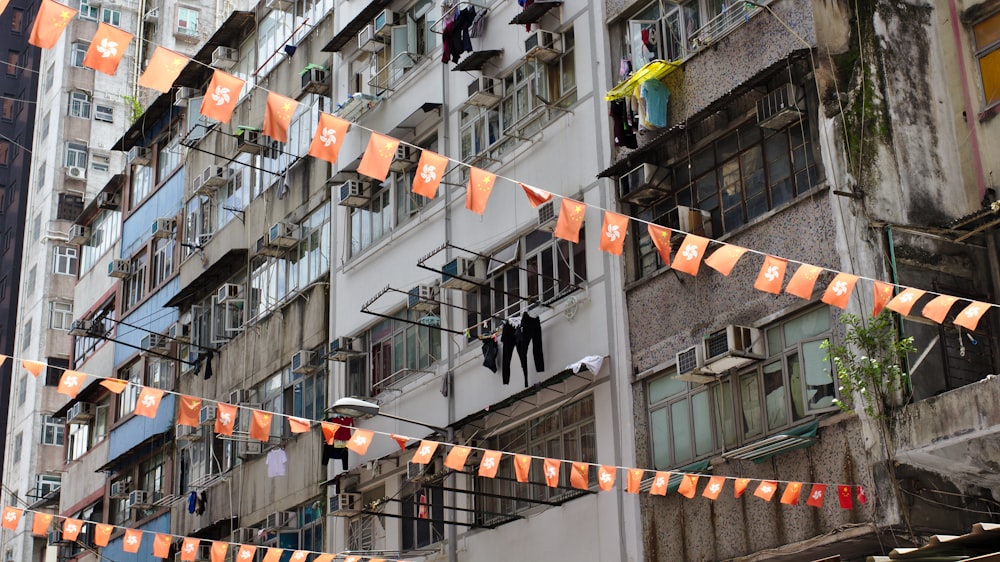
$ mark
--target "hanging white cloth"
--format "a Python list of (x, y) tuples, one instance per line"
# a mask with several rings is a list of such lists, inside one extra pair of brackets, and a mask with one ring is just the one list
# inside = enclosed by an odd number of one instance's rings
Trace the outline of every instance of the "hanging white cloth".
[(566, 369), (570, 369), (575, 373), (579, 373), (582, 367), (586, 367), (595, 377), (603, 366), (604, 356), (594, 355), (590, 356), (586, 356), (571, 364), (566, 366)]

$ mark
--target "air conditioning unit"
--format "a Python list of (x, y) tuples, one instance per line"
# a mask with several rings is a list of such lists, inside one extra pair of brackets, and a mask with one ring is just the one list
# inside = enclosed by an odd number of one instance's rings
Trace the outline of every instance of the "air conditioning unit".
[(457, 257), (445, 264), (442, 268), (442, 278), (440, 286), (443, 288), (456, 289), (466, 291), (472, 290), (482, 285), (486, 282), (485, 275), (485, 268), (483, 263), (474, 259), (465, 257)]
[(255, 396), (253, 391), (248, 389), (238, 389), (230, 392), (228, 403), (235, 405), (245, 404), (253, 402)]
[(232, 542), (239, 544), (255, 544), (258, 539), (258, 535), (259, 529), (243, 527), (235, 529), (232, 534)]
[(118, 210), (121, 204), (121, 195), (117, 192), (103, 192), (98, 195), (98, 207), (102, 209), (113, 210)]
[(283, 222), (276, 222), (268, 229), (267, 241), (268, 245), (284, 248), (288, 248), (296, 246), (300, 239), (299, 226), (294, 224)]
[(215, 194), (215, 189), (204, 185), (203, 177), (201, 175), (197, 175), (192, 178), (192, 194), (195, 196), (202, 196), (211, 197)]
[(57, 545), (68, 544), (71, 542), (62, 538), (63, 534), (61, 530), (49, 530), (46, 535), (48, 545)]
[(294, 529), (298, 528), (298, 518), (296, 512), (292, 511), (278, 511), (268, 515), (265, 521), (265, 528), (272, 531), (277, 530), (290, 529)]
[(174, 322), (168, 329), (167, 333), (168, 337), (178, 342), (185, 343), (190, 343), (191, 339), (191, 324), (183, 322)]
[(330, 342), (328, 358), (332, 360), (341, 361), (345, 361), (352, 356), (356, 356), (359, 352), (355, 347), (355, 339), (348, 337), (339, 337)]
[(791, 83), (787, 83), (758, 100), (756, 105), (758, 125), (762, 127), (773, 130), (778, 130), (798, 121), (804, 113), (805, 102), (804, 97), (798, 87)]
[(467, 104), (487, 108), (491, 108), (497, 105), (503, 97), (503, 81), (491, 77), (481, 76), (468, 86), (468, 95)]
[(207, 426), (214, 425), (217, 414), (217, 407), (214, 405), (203, 405), (199, 413), (199, 424), (202, 426)]
[(245, 130), (241, 134), (236, 137), (236, 151), (249, 154), (259, 154), (264, 147), (259, 142), (259, 131)]
[(212, 66), (221, 69), (232, 69), (238, 62), (238, 49), (220, 46), (213, 51), (212, 60)]
[(159, 8), (154, 8), (145, 13), (143, 20), (147, 23), (155, 23), (159, 21), (159, 14), (160, 16)]
[(330, 86), (328, 79), (328, 74), (326, 69), (314, 65), (307, 68), (301, 76), (301, 89), (303, 93), (309, 93), (324, 94), (328, 93)]
[(562, 38), (560, 34), (542, 30), (536, 30), (530, 34), (524, 43), (525, 47), (525, 56), (528, 58), (534, 58), (543, 62), (548, 63), (554, 61), (563, 53), (562, 44)]
[(169, 350), (169, 340), (162, 334), (151, 333), (143, 336), (140, 340), (140, 348), (144, 351), (148, 351), (160, 353), (167, 353)]
[(359, 180), (348, 180), (339, 187), (339, 205), (354, 208), (362, 207), (368, 204), (369, 199), (364, 186)]
[(745, 366), (756, 360), (765, 358), (765, 344), (761, 330), (745, 326), (729, 325), (725, 329), (709, 334), (703, 343), (704, 347), (705, 368), (719, 375), (727, 373), (731, 370)]
[(361, 508), (361, 495), (357, 493), (340, 493), (329, 496), (329, 515), (340, 516), (347, 516), (354, 515), (360, 512)]
[(131, 509), (147, 509), (152, 508), (154, 503), (157, 499), (158, 494), (157, 493), (140, 490), (135, 490), (130, 492), (126, 501), (126, 508)]
[(712, 237), (712, 229), (711, 212), (680, 205), (668, 212), (667, 221), (667, 225), (676, 228), (681, 231), (701, 236)]
[(290, 0), (267, 0), (266, 4), (266, 8), (272, 10), (278, 11), (287, 12), (291, 11), (294, 7), (294, 3)]
[(213, 239), (214, 233), (208, 233), (198, 234), (198, 248), (203, 248)]
[(67, 413), (66, 420), (68, 424), (75, 425), (83, 425), (93, 419), (95, 407), (94, 404), (86, 402), (77, 402), (70, 407)]
[(439, 305), (439, 300), (438, 287), (434, 285), (417, 285), (410, 290), (408, 294), (408, 308), (413, 310), (430, 313), (438, 311)]
[(135, 146), (129, 150), (126, 157), (128, 165), (150, 165), (152, 154), (152, 150), (148, 148), (139, 146)]
[(407, 145), (401, 144), (397, 147), (395, 158), (390, 162), (389, 170), (401, 173), (413, 167), (417, 162), (419, 158), (419, 150)]
[(687, 382), (704, 383), (711, 382), (718, 379), (713, 374), (704, 370), (703, 346), (699, 345), (695, 345), (685, 349), (676, 354), (676, 364), (677, 374), (673, 377), (679, 380)]
[(111, 484), (109, 497), (113, 499), (128, 499), (130, 492), (130, 486), (127, 480), (119, 480)]
[(176, 220), (172, 218), (156, 218), (151, 225), (151, 234), (153, 238), (169, 238), (173, 236), (176, 228)]
[(192, 442), (201, 440), (202, 434), (200, 428), (183, 425), (175, 425), (175, 438), (177, 441)]
[(173, 105), (181, 107), (187, 107), (190, 99), (199, 95), (199, 91), (194, 88), (188, 87), (178, 87), (175, 93)]
[(72, 321), (69, 331), (68, 330), (69, 335), (78, 337), (91, 335), (90, 334), (95, 326), (95, 321), (88, 319), (80, 319)]
[(263, 442), (255, 440), (248, 440), (246, 441), (239, 441), (237, 444), (237, 456), (242, 459), (260, 455), (263, 453)]
[(225, 283), (217, 289), (216, 302), (219, 304), (223, 304), (228, 302), (237, 300), (242, 292), (242, 288), (240, 285), (231, 283)]
[(555, 203), (553, 199), (538, 206), (537, 210), (538, 212), (537, 229), (551, 233), (555, 230), (557, 222), (557, 216), (555, 213)]
[(85, 181), (86, 179), (86, 168), (74, 166), (66, 167), (66, 174), (67, 178), (76, 180)]
[(383, 50), (385, 46), (381, 41), (377, 39), (372, 25), (368, 25), (362, 28), (357, 37), (358, 43), (358, 48), (363, 51), (375, 53)]
[(670, 191), (671, 187), (669, 169), (660, 167), (653, 164), (645, 163), (638, 166), (619, 178), (619, 200), (643, 206), (651, 204)]
[(69, 242), (73, 244), (84, 245), (90, 240), (91, 232), (89, 227), (81, 225), (75, 224), (71, 226), (69, 233)]
[(108, 268), (108, 276), (122, 279), (130, 277), (131, 272), (131, 266), (129, 260), (119, 259), (113, 259), (109, 261)]
[(262, 255), (274, 257), (281, 257), (288, 253), (288, 249), (268, 244), (267, 235), (263, 235), (257, 239), (254, 246), (254, 255)]
[(311, 351), (307, 350), (299, 350), (291, 356), (291, 372), (299, 374), (309, 374), (318, 370), (319, 366), (317, 362), (318, 356)]
[(391, 28), (395, 23), (395, 13), (388, 9), (383, 9), (373, 20), (372, 26), (376, 37), (388, 37), (391, 32)]

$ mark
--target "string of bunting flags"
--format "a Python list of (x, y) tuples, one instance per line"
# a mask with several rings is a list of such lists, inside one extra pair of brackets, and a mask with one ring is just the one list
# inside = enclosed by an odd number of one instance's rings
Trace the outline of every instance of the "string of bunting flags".
[[(697, 277), (702, 262), (726, 277), (747, 252), (763, 256), (764, 262), (754, 284), (754, 289), (780, 295), (789, 263), (798, 266), (783, 292), (809, 300), (820, 274), (828, 270), (836, 275), (823, 292), (822, 302), (845, 309), (859, 280), (873, 283), (873, 316), (886, 309), (908, 316), (915, 305), (924, 295), (934, 297), (921, 308), (921, 316), (942, 324), (959, 297), (914, 288), (829, 269), (718, 241), (621, 214), (555, 194), (484, 170), (410, 144), (421, 152), (411, 191), (431, 199), (435, 197), (447, 164), (453, 162), (470, 170), (465, 207), (482, 216), (497, 178), (519, 185), (533, 208), (559, 197), (560, 209), (554, 236), (579, 244), (579, 233), (588, 207), (604, 212), (599, 250), (621, 256), (630, 221), (646, 224), (648, 233), (663, 262), (675, 270)], [(321, 112), (307, 155), (336, 164), (343, 138), (353, 126), (372, 132), (357, 169), (359, 173), (384, 183), (401, 141), (325, 112)], [(108, 24), (100, 23), (84, 59), (85, 66), (107, 74), (114, 74), (133, 35)], [(222, 123), (229, 123), (246, 82), (240, 78), (215, 68), (200, 109), (201, 114)], [(43, 0), (28, 41), (44, 49), (53, 47), (77, 11), (54, 0)], [(149, 64), (138, 80), (139, 85), (164, 93), (169, 91), (182, 70), (192, 59), (157, 45)], [(267, 93), (262, 132), (276, 141), (287, 142), (289, 126), (300, 102), (255, 85)], [(952, 321), (956, 325), (974, 332), (983, 315), (997, 304), (970, 300)], [(684, 237), (675, 256), (671, 256), (671, 240), (675, 235)], [(719, 247), (706, 257), (710, 242)]]
[[(597, 470), (597, 482), (601, 492), (614, 489), (619, 471), (625, 472), (625, 492), (638, 495), (642, 483), (649, 473), (653, 479), (648, 494), (665, 496), (672, 483), (677, 483), (677, 493), (690, 499), (695, 498), (700, 480), (708, 480), (701, 495), (712, 500), (717, 499), (728, 481), (733, 481), (734, 498), (742, 497), (751, 483), (758, 482), (753, 495), (770, 503), (780, 484), (786, 485), (779, 501), (784, 504), (798, 505), (804, 487), (809, 486), (806, 505), (822, 508), (828, 484), (820, 483), (699, 474), (691, 472), (673, 472), (543, 457), (448, 443), (423, 438), (417, 446), (411, 461), (418, 464), (429, 464), (439, 448), (448, 447), (443, 466), (456, 471), (464, 471), (469, 457), (474, 451), (483, 453), (476, 473), (480, 477), (495, 479), (502, 460), (512, 458), (517, 482), (528, 483), (533, 460), (542, 461), (544, 483), (550, 487), (558, 487), (563, 466), (569, 465), (569, 480), (572, 487), (583, 490), (589, 490), (591, 469)], [(129, 385), (140, 388), (133, 411), (137, 415), (155, 419), (163, 396), (169, 394), (179, 396), (176, 425), (198, 428), (201, 424), (201, 410), (205, 402), (215, 402), (217, 411), (212, 431), (223, 436), (233, 436), (240, 409), (250, 413), (249, 438), (269, 443), (273, 417), (286, 418), (292, 434), (308, 433), (317, 424), (320, 428), (325, 442), (332, 445), (340, 425), (329, 421), (314, 420), (196, 397), (136, 384), (126, 380), (102, 377), (64, 368), (56, 391), (75, 399), (88, 376), (100, 380), (100, 385), (115, 394), (121, 394)], [(359, 455), (365, 455), (375, 435), (389, 437), (404, 451), (412, 438), (406, 436), (355, 427), (345, 445)], [(863, 486), (840, 484), (836, 486), (841, 509), (852, 509), (854, 495), (862, 505), (867, 501)], [(42, 362), (22, 359), (21, 365), (36, 378), (47, 365)], [(0, 367), (8, 356), (0, 355)]]

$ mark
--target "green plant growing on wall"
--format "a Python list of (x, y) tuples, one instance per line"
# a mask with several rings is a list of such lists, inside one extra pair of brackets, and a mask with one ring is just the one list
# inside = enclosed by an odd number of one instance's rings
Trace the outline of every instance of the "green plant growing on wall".
[(904, 368), (906, 354), (915, 351), (912, 337), (898, 339), (891, 313), (883, 311), (880, 315), (868, 318), (867, 323), (860, 317), (852, 314), (842, 314), (839, 320), (849, 328), (841, 343), (834, 345), (827, 341), (822, 345), (827, 351), (827, 359), (832, 363), (839, 381), (841, 398), (834, 401), (843, 411), (856, 412), (860, 406), (868, 416), (885, 421), (892, 398), (908, 386), (908, 374)]
[(128, 106), (129, 110), (129, 121), (130, 125), (135, 123), (141, 117), (143, 110), (137, 96), (123, 95), (122, 98)]

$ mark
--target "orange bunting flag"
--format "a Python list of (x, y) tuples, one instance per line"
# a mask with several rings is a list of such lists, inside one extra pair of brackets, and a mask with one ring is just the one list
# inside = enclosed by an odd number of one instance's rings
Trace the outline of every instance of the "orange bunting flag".
[(948, 313), (953, 305), (959, 298), (947, 295), (939, 295), (926, 304), (922, 310), (921, 315), (938, 323), (943, 323)]
[(237, 560), (241, 562), (249, 560), (253, 560), (256, 553), (257, 547), (253, 545), (241, 544), (237, 556)]
[(45, 536), (51, 524), (54, 515), (35, 512), (33, 515), (32, 534), (39, 536)]
[(599, 469), (598, 480), (599, 486), (602, 491), (607, 491), (611, 490), (615, 483), (617, 472), (616, 467), (603, 465)]
[(143, 531), (136, 529), (130, 529), (126, 528), (122, 544), (123, 551), (130, 553), (137, 553), (141, 543)]
[(693, 276), (698, 274), (699, 267), (708, 244), (709, 240), (706, 238), (691, 234), (687, 234), (684, 239), (676, 256), (672, 264), (673, 269), (687, 273)]
[(23, 360), (22, 365), (27, 371), (37, 378), (41, 372), (41, 371), (45, 369), (46, 365), (40, 362), (28, 360)]
[(527, 455), (516, 454), (514, 457), (515, 471), (517, 481), (523, 483), (528, 481), (531, 462), (531, 457)]
[[(95, 524), (95, 533), (94, 544), (97, 546), (104, 547), (108, 546), (111, 534), (114, 530), (115, 526), (108, 524)], [(194, 560), (193, 556), (190, 560)]]
[(798, 482), (788, 483), (780, 499), (780, 504), (797, 505), (800, 498), (802, 487), (802, 483)]
[(437, 441), (422, 440), (416, 452), (410, 461), (419, 464), (428, 464), (432, 458), (439, 444)]
[(288, 130), (293, 116), (300, 102), (273, 92), (269, 92), (266, 101), (264, 120), (262, 133), (276, 141), (288, 143)]
[(182, 561), (189, 562), (195, 560), (198, 553), (199, 539), (195, 538), (184, 538), (180, 552)]
[(369, 430), (356, 429), (352, 435), (351, 439), (347, 440), (346, 447), (360, 455), (365, 455), (374, 435), (374, 432)]
[(298, 562), (306, 560), (309, 554), (308, 551), (302, 550), (298, 550), (293, 553), (291, 560), (295, 562)]
[(407, 442), (409, 441), (409, 437), (393, 434), (390, 437), (395, 441), (401, 450), (405, 450)]
[(777, 488), (777, 483), (773, 481), (761, 481), (761, 482), (756, 489), (753, 495), (759, 498), (769, 502), (772, 498)]
[(909, 314), (914, 304), (927, 292), (914, 288), (907, 288), (895, 297), (885, 306), (890, 310), (894, 311), (904, 316)]
[(233, 433), (237, 416), (237, 406), (223, 403), (217, 404), (216, 418), (214, 426), (214, 432), (221, 435), (231, 436)]
[(396, 139), (373, 132), (370, 137), (368, 145), (358, 167), (357, 172), (382, 182), (386, 179), (392, 162), (396, 154), (400, 141)]
[(990, 307), (988, 303), (978, 301), (974, 301), (961, 311), (954, 320), (954, 324), (965, 328), (971, 331), (975, 331), (981, 318)]
[(847, 485), (837, 485), (838, 492), (838, 496), (840, 507), (843, 509), (853, 509), (853, 499), (851, 491), (851, 486)]
[(359, 556), (349, 556), (344, 559), (344, 562), (359, 562), (361, 561), (361, 557)]
[(225, 562), (227, 551), (228, 553), (229, 543), (218, 541), (214, 541), (211, 546), (210, 553), (211, 562)]
[(553, 199), (553, 194), (549, 192), (523, 183), (518, 183), (525, 193), (532, 208), (536, 208), (540, 205)]
[(107, 378), (101, 381), (100, 385), (115, 394), (121, 394), (126, 387), (128, 386), (128, 382), (124, 380), (111, 378)]
[(857, 276), (845, 273), (838, 273), (828, 286), (821, 300), (823, 302), (845, 310), (858, 278)]
[(414, 193), (430, 199), (434, 199), (448, 163), (448, 158), (428, 150), (423, 150), (420, 158), (418, 162), (411, 190)]
[(150, 387), (143, 387), (138, 395), (136, 404), (133, 410), (135, 414), (150, 418), (155, 418), (163, 395), (163, 391)]
[(754, 288), (761, 291), (776, 294), (780, 294), (787, 264), (787, 260), (775, 256), (767, 255), (756, 280), (754, 284)]
[(154, 538), (153, 549), (153, 555), (159, 558), (167, 559), (170, 555), (170, 549), (172, 541), (171, 535), (157, 533)]
[(190, 60), (188, 57), (161, 47), (157, 47), (139, 80), (137, 85), (164, 93), (170, 92), (174, 82)]
[(262, 562), (279, 562), (284, 550), (280, 548), (268, 548), (268, 549)]
[(734, 498), (740, 498), (745, 492), (751, 479), (745, 478), (736, 478), (734, 482)]
[(808, 300), (812, 298), (813, 289), (820, 273), (824, 270), (820, 267), (808, 264), (802, 264), (796, 271), (785, 288), (786, 293)]
[(599, 249), (612, 254), (620, 256), (623, 252), (625, 237), (628, 231), (629, 217), (608, 211), (605, 211), (600, 245)]
[(329, 422), (322, 421), (320, 423), (324, 441), (328, 445), (334, 445), (334, 438), (335, 434), (340, 426)]
[(0, 355), (0, 367), (2, 367), (5, 363), (8, 358), (8, 356), (1, 354)]
[[(0, 0), (0, 15), (4, 14), (3, 13), (6, 9), (9, 3), (9, 0)], [(21, 18), (24, 15), (16, 15), (15, 17)], [(2, 360), (0, 360), (0, 364), (2, 364)]]
[(807, 505), (819, 508), (822, 507), (825, 494), (826, 486), (825, 484), (813, 484), (810, 490), (806, 503)]
[(627, 480), (626, 481), (626, 492), (630, 494), (638, 494), (640, 489), (641, 481), (645, 471), (642, 469), (633, 468), (626, 471)]
[(502, 451), (486, 450), (480, 464), (478, 474), (480, 477), (495, 478), (502, 456)]
[(548, 487), (557, 487), (559, 483), (559, 479), (561, 460), (546, 458), (543, 462), (544, 474), (545, 482)]
[(572, 487), (578, 489), (589, 489), (589, 470), (590, 466), (588, 463), (578, 462), (573, 462), (571, 466), (570, 481)]
[(270, 438), (271, 425), (272, 421), (272, 414), (267, 412), (257, 410), (253, 410), (251, 427), (249, 433), (250, 437), (259, 441), (268, 442)]
[(114, 75), (121, 60), (126, 50), (134, 36), (128, 32), (104, 23), (100, 23), (97, 32), (93, 38), (83, 61), (84, 66), (109, 75)]
[(894, 286), (893, 284), (878, 281), (874, 281), (873, 292), (873, 309), (872, 316), (877, 317), (882, 311), (893, 296)]
[(60, 378), (57, 388), (57, 393), (68, 395), (71, 398), (75, 398), (80, 391), (86, 378), (86, 374), (79, 372), (66, 369)]
[(458, 471), (464, 470), (466, 461), (471, 452), (470, 447), (460, 446), (453, 446), (450, 450), (444, 462), (444, 466), (453, 470)]
[(63, 539), (68, 541), (75, 542), (83, 527), (83, 521), (80, 519), (66, 518), (63, 523), (62, 536)]
[(668, 265), (670, 264), (671, 248), (670, 244), (672, 233), (671, 229), (650, 224), (647, 227), (647, 231), (655, 247), (656, 247), (662, 262)]
[(336, 163), (342, 142), (350, 127), (350, 122), (330, 114), (321, 112), (318, 124), (312, 140), (308, 154), (331, 163)]
[(705, 264), (725, 276), (729, 276), (738, 260), (743, 256), (747, 249), (742, 247), (729, 244), (725, 244), (705, 260)]
[(15, 530), (23, 514), (23, 510), (15, 507), (5, 506), (3, 510), (2, 519), (2, 523), (0, 523), (0, 527), (13, 531)]
[(200, 424), (200, 415), (202, 403), (201, 398), (193, 397), (185, 395), (180, 396), (177, 419), (177, 424), (181, 426), (195, 427), (196, 429)]
[(310, 431), (311, 424), (309, 420), (302, 418), (292, 416), (288, 416), (288, 421), (291, 433), (295, 434), (306, 433)]
[(720, 494), (724, 486), (726, 479), (724, 476), (712, 476), (710, 479), (708, 484), (703, 491), (702, 496), (712, 500), (716, 500)]
[[(313, 562), (334, 562), (335, 555), (331, 554), (324, 554), (315, 558)], [(346, 558), (344, 562), (349, 562)], [(359, 561), (360, 561), (360, 557), (357, 557)], [(372, 560), (374, 559), (369, 559)]]
[(471, 166), (469, 174), (469, 182), (466, 197), (466, 208), (478, 214), (482, 215), (485, 210), (490, 195), (495, 183), (496, 175)]
[(28, 40), (29, 44), (45, 49), (53, 48), (60, 38), (64, 29), (77, 14), (77, 10), (51, 0), (42, 0)]
[[(554, 233), (556, 237), (575, 243), (579, 243), (579, 233), (585, 216), (586, 204), (567, 198), (563, 198), (561, 202), (560, 211)], [(604, 236), (602, 234), (602, 245)]]
[(689, 499), (693, 498), (696, 495), (697, 485), (699, 479), (699, 475), (687, 474), (683, 474), (680, 484), (677, 491), (681, 495)]
[(656, 473), (653, 483), (649, 491), (650, 495), (654, 495), (665, 496), (668, 486), (670, 478), (670, 473), (661, 471)]
[(223, 123), (229, 123), (244, 85), (245, 81), (237, 77), (219, 70), (215, 70), (210, 81), (200, 108), (200, 114)]

